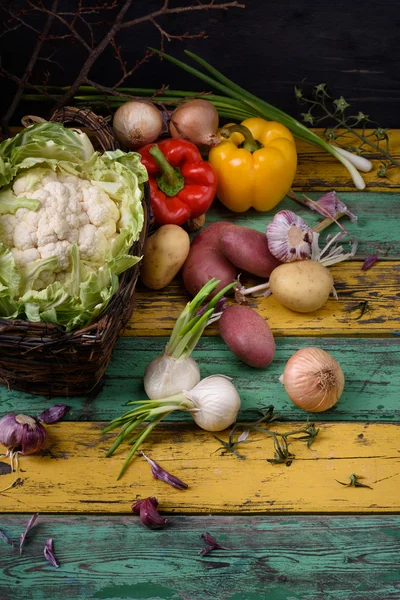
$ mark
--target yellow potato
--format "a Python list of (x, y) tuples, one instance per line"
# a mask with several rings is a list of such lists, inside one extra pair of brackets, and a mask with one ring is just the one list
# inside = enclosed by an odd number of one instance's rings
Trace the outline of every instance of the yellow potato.
[(283, 264), (274, 269), (269, 280), (271, 292), (282, 305), (292, 310), (303, 313), (310, 312), (317, 310), (323, 306), (327, 300), (333, 288), (333, 279), (329, 270), (318, 262), (313, 260), (303, 260)]
[(142, 282), (149, 288), (156, 290), (166, 287), (172, 280), (183, 265), (189, 253), (190, 247), (190, 241), (188, 233), (177, 225), (170, 224), (161, 226), (155, 233), (148, 238), (145, 244), (141, 266), (140, 274)]

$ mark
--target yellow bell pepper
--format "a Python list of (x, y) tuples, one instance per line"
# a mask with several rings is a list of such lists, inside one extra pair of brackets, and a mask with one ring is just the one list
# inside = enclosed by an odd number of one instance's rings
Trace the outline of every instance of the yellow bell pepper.
[[(239, 126), (227, 126), (221, 129), (220, 134), (228, 138), (211, 149), (208, 160), (217, 172), (218, 179), (217, 196), (222, 203), (233, 212), (244, 212), (253, 207), (258, 211), (267, 211), (271, 209), (281, 201), (290, 189), (296, 172), (297, 162), (297, 155), (294, 139), (290, 131), (280, 123), (267, 121), (261, 118), (248, 118)], [(241, 134), (241, 126), (248, 129), (243, 129)]]

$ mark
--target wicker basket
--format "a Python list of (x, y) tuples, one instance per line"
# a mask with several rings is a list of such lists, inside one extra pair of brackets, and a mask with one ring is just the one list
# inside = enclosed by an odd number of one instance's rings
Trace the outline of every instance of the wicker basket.
[[(48, 396), (67, 396), (93, 394), (100, 389), (103, 376), (120, 332), (126, 325), (133, 312), (135, 288), (139, 272), (139, 263), (120, 275), (120, 287), (106, 309), (96, 322), (82, 329), (67, 333), (57, 325), (42, 323), (33, 323), (22, 320), (8, 320), (0, 319), (0, 382), (11, 388)], [(87, 110), (66, 107), (54, 114), (51, 120), (61, 122), (76, 122), (90, 129), (95, 135), (103, 150), (111, 150), (117, 148), (116, 141), (106, 121)], [(131, 254), (141, 255), (146, 236), (148, 224), (148, 189), (146, 185), (144, 202), (144, 225), (140, 238), (132, 247)], [(31, 122), (28, 117), (23, 124)]]

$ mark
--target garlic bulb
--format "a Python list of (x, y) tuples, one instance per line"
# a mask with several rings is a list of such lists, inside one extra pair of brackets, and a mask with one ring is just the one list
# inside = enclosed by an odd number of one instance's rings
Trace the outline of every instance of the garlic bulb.
[(189, 391), (183, 392), (185, 398), (192, 401), (195, 408), (192, 412), (192, 416), (197, 425), (207, 431), (222, 431), (234, 423), (236, 419), (241, 403), (240, 397), (230, 378), (222, 375), (214, 375), (204, 379)]
[(280, 380), (283, 384), (289, 397), (298, 407), (310, 412), (322, 412), (329, 409), (339, 400), (344, 388), (344, 374), (338, 362), (328, 353), (321, 349), (313, 347), (306, 347), (296, 352), (288, 361)]
[(303, 219), (290, 210), (283, 210), (278, 212), (268, 226), (266, 231), (269, 250), (276, 258), (283, 262), (290, 262), (310, 258), (313, 235), (312, 229), (307, 225)]
[(144, 386), (146, 393), (150, 399), (160, 399), (180, 393), (184, 389), (192, 389), (200, 380), (200, 370), (195, 360), (191, 357), (176, 359), (166, 354), (162, 354), (151, 361), (146, 367), (144, 377)]

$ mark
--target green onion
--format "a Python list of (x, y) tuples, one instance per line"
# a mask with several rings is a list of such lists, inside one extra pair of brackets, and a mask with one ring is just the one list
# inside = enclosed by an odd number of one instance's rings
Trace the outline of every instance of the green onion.
[(352, 178), (354, 183), (358, 189), (364, 189), (365, 183), (363, 179), (357, 170), (349, 160), (342, 155), (333, 147), (295, 119), (273, 106), (251, 94), (226, 77), (203, 59), (195, 54), (186, 50), (185, 53), (196, 61), (215, 78), (214, 78), (167, 54), (153, 48), (148, 48), (187, 72), (192, 74), (230, 97), (241, 101), (257, 111), (263, 118), (280, 122), (284, 125), (298, 138), (318, 146), (330, 153), (346, 167)]

